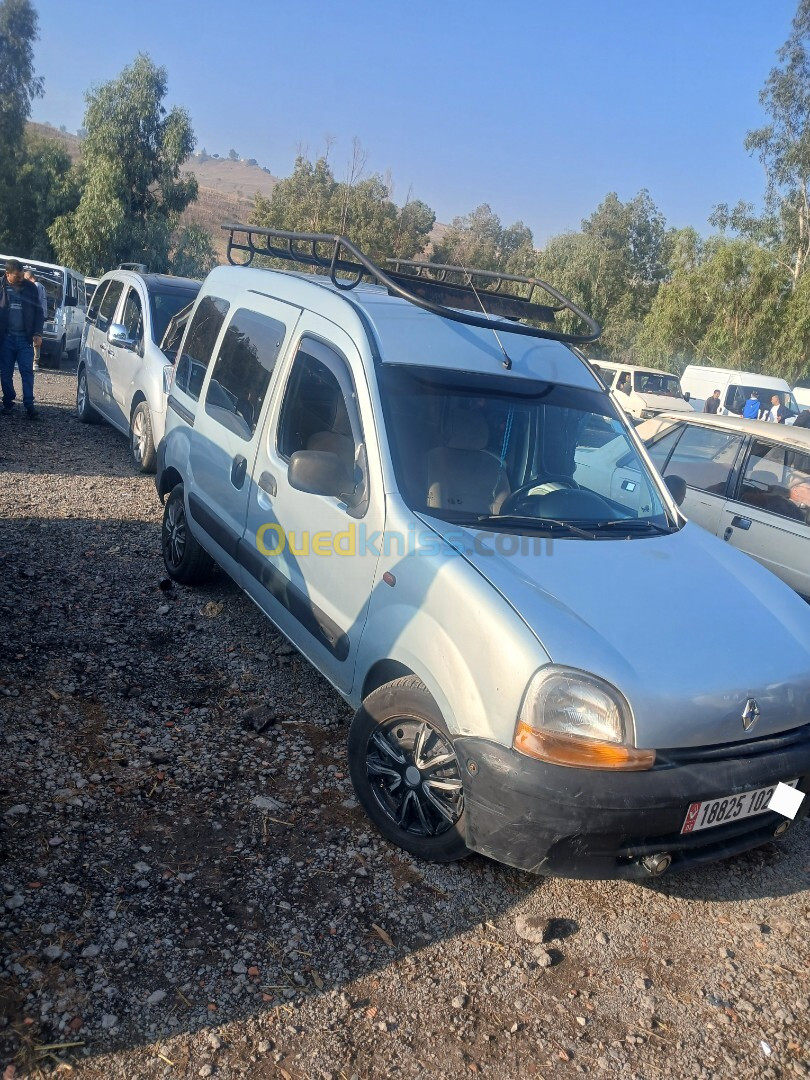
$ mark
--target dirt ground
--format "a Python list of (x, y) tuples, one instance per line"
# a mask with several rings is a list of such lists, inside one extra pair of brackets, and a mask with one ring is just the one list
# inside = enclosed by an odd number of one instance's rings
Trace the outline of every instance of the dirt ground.
[(801, 823), (780, 842), (710, 868), (648, 884), (574, 882), (530, 877), (475, 856), (451, 867), (421, 864), (382, 841), (354, 802), (344, 757), (348, 707), (223, 575), (202, 589), (161, 588), (160, 514), (152, 478), (132, 474), (125, 439), (107, 426), (81, 426), (74, 416), (75, 375), (66, 371), (37, 376), (41, 419), (0, 418), (0, 719), (0, 934), (0, 1063), (5, 1079), (64, 1071), (83, 1078), (270, 1077), (298, 1080), (485, 1076), (506, 1080), (529, 1077), (809, 1077), (810, 827)]

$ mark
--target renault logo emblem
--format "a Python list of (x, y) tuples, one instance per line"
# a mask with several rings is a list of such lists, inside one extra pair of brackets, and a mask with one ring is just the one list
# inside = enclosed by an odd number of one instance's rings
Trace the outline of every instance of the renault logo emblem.
[(752, 728), (760, 717), (760, 709), (755, 699), (749, 698), (746, 702), (744, 710), (742, 714), (742, 722), (745, 729), (748, 730)]

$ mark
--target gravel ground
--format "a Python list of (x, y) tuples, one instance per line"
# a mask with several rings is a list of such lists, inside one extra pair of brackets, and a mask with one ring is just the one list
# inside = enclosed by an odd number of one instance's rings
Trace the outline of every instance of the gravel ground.
[(481, 1075), (502, 1078), (598, 1075), (690, 1077), (808, 1076), (808, 973), (810, 969), (810, 828), (802, 823), (782, 841), (704, 871), (644, 885), (540, 880), (475, 857), (451, 867), (422, 865), (380, 840), (354, 802), (344, 756), (347, 707), (224, 576), (200, 590), (160, 587), (159, 506), (151, 478), (131, 474), (125, 440), (107, 426), (83, 427), (73, 417), (75, 377), (66, 372), (38, 375), (41, 419), (0, 418), (0, 537), (5, 564), (0, 591), (0, 711), (2, 715), (0, 925), (5, 941), (0, 982), (0, 1063), (6, 1079), (64, 1070), (86, 1078), (222, 1077), (359, 1078)]

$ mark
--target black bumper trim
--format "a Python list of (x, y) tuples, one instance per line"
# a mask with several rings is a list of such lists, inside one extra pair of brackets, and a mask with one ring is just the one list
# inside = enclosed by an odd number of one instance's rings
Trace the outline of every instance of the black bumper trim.
[[(789, 819), (772, 812), (685, 835), (680, 832), (690, 802), (722, 797), (798, 778), (800, 791), (810, 791), (810, 741), (795, 743), (768, 754), (627, 773), (561, 767), (534, 760), (488, 740), (461, 736), (453, 743), (463, 767), (468, 846), (503, 863), (538, 873), (577, 878), (649, 878), (640, 860), (646, 855), (667, 852), (672, 856), (671, 870), (683, 870), (742, 852), (772, 840), (777, 827)], [(810, 798), (804, 800), (796, 821), (808, 816)]]

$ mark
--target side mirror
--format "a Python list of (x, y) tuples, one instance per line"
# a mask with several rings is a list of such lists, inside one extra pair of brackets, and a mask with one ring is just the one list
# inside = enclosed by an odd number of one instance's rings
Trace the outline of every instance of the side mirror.
[(687, 486), (685, 480), (681, 477), (673, 474), (666, 477), (664, 481), (677, 506), (681, 506), (685, 498), (687, 490)]
[(107, 338), (110, 344), (124, 349), (133, 350), (137, 347), (137, 341), (130, 336), (126, 327), (121, 324), (112, 323), (109, 328)]
[(691, 398), (691, 392), (687, 391), (683, 393), (683, 398), (686, 402), (690, 402)]
[(297, 451), (291, 455), (288, 471), (288, 481), (291, 487), (302, 492), (339, 498), (348, 496), (353, 490), (354, 486), (350, 472), (336, 454), (324, 451), (305, 451)]

